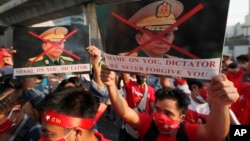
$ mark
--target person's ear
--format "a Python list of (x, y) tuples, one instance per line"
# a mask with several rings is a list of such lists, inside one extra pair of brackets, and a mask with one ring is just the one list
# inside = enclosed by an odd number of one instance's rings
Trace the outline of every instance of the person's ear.
[(138, 34), (135, 35), (135, 39), (140, 46), (142, 43), (142, 39), (141, 41), (142, 35), (138, 33)]
[(79, 140), (83, 137), (81, 137), (83, 134), (83, 129), (82, 129), (78, 127), (77, 127), (74, 129), (76, 133), (76, 137), (78, 141)]
[(42, 43), (42, 47), (44, 51), (45, 50), (47, 49), (46, 44), (47, 43)]

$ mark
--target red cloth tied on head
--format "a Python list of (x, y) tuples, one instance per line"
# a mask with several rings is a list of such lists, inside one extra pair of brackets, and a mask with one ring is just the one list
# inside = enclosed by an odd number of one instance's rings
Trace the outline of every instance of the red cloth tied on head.
[(101, 103), (99, 107), (98, 111), (94, 119), (86, 118), (81, 118), (73, 117), (58, 113), (58, 112), (52, 110), (48, 110), (43, 113), (42, 118), (43, 121), (48, 123), (51, 124), (62, 127), (66, 128), (70, 128), (79, 127), (86, 129), (91, 129), (104, 112), (106, 108), (106, 105), (102, 103)]

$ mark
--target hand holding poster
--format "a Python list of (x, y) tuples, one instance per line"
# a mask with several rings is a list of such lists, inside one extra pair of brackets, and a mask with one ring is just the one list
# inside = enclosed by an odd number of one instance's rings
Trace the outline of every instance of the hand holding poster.
[[(101, 5), (97, 6), (97, 13), (99, 25), (101, 33), (104, 50), (106, 54), (105, 60), (108, 66), (114, 70), (149, 73), (161, 75), (175, 76), (196, 78), (205, 79), (209, 79), (220, 72), (220, 60), (222, 53), (226, 23), (229, 1), (227, 0), (222, 0), (223, 5), (218, 5), (217, 1), (213, 0), (205, 1), (198, 1), (194, 0), (190, 1), (178, 0), (164, 0), (160, 1), (138, 1), (123, 3), (117, 3)], [(108, 58), (116, 58), (117, 55), (123, 55), (126, 61), (133, 59), (138, 61), (135, 66), (142, 69), (132, 69), (128, 70), (122, 63), (118, 61), (111, 60)], [(188, 68), (186, 64), (197, 64), (197, 61), (204, 65), (206, 63), (210, 64), (211, 67), (204, 67), (197, 65), (190, 65)], [(143, 63), (152, 61), (152, 59), (157, 62), (159, 62), (157, 67), (151, 64)], [(172, 62), (170, 61), (178, 62), (178, 69), (174, 63), (167, 65), (161, 61), (166, 62)], [(154, 66), (165, 71), (155, 71)], [(126, 65), (130, 68), (133, 68), (129, 61)], [(181, 58), (187, 63), (179, 63)], [(170, 72), (165, 70), (172, 70), (172, 74)], [(211, 65), (211, 61), (216, 64)], [(190, 75), (191, 73), (200, 75)], [(178, 73), (180, 69), (182, 73)], [(109, 57), (114, 55), (114, 57)]]

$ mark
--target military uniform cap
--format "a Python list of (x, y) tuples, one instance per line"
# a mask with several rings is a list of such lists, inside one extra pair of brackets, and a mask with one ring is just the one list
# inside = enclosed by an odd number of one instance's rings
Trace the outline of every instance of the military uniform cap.
[(40, 37), (46, 40), (54, 41), (58, 41), (63, 38), (64, 38), (67, 33), (68, 33), (68, 29), (64, 27), (52, 27), (54, 28), (50, 28), (45, 31), (44, 32), (40, 34)]
[[(164, 30), (171, 25), (175, 23), (177, 18), (180, 16), (183, 11), (184, 7), (182, 3), (176, 0), (163, 0), (161, 1), (157, 1), (149, 4), (142, 8), (133, 15), (129, 20), (131, 22), (140, 27), (153, 31), (160, 31)], [(176, 28), (175, 28), (176, 30), (178, 29)]]

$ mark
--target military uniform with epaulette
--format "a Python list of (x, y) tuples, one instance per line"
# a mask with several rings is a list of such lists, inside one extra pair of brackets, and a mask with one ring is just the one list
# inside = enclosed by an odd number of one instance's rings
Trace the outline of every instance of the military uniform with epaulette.
[(30, 67), (34, 67), (47, 66), (62, 65), (69, 65), (74, 63), (74, 61), (71, 57), (61, 56), (59, 57), (58, 62), (59, 63), (56, 63), (46, 55), (45, 55), (41, 57), (40, 57), (31, 64), (30, 63), (37, 57), (30, 58), (28, 63), (27, 66)]
[[(54, 58), (50, 57), (50, 53), (49, 55), (51, 49), (47, 46), (45, 46), (46, 48), (43, 47), (44, 51), (46, 54), (46, 55), (35, 57), (29, 59), (27, 64), (26, 65), (26, 66), (31, 67), (49, 66), (60, 65), (66, 65), (73, 64), (74, 62), (73, 58), (65, 56), (58, 56), (58, 58)], [(39, 36), (45, 40), (47, 40), (51, 42), (58, 42), (63, 39), (64, 39), (66, 34), (68, 33), (68, 29), (64, 27), (53, 27), (48, 29), (39, 35)], [(57, 47), (52, 47), (55, 48)]]

